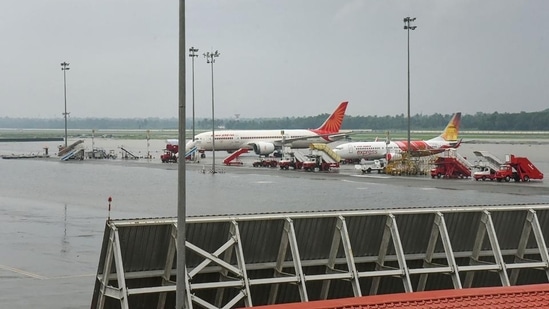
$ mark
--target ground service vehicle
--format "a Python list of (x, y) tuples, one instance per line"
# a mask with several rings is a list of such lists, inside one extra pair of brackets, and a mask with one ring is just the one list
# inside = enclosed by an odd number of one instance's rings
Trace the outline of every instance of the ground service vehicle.
[(473, 173), (473, 177), (476, 181), (480, 180), (487, 181), (485, 180), (489, 180), (491, 181), (495, 179), (496, 171), (488, 167), (484, 166), (485, 167), (479, 167), (481, 168), (477, 171)]
[(278, 163), (278, 167), (279, 165), (280, 169), (284, 169), (286, 170), (291, 169), (289, 168), (296, 169), (297, 167), (297, 163), (295, 157), (288, 157), (290, 158), (285, 158), (281, 159)]
[(431, 178), (466, 178), (471, 176), (471, 172), (464, 160), (460, 160), (459, 157), (445, 156), (440, 156), (434, 161), (435, 167), (431, 171)]
[(357, 164), (355, 165), (355, 169), (360, 170), (363, 174), (370, 173), (373, 171), (377, 171), (378, 174), (383, 173), (385, 168), (385, 163), (381, 160), (375, 160), (371, 161), (368, 161), (362, 164)]
[(336, 168), (340, 166), (338, 162), (328, 162), (321, 157), (323, 156), (319, 155), (312, 154), (310, 155), (306, 155), (306, 160), (302, 162), (301, 167), (303, 169), (306, 171), (328, 171), (332, 168)]
[(273, 168), (277, 166), (278, 165), (278, 161), (274, 159), (273, 159), (262, 158), (257, 161), (253, 162), (252, 165), (254, 167), (269, 167)]
[(532, 164), (528, 158), (524, 157), (517, 157), (511, 154), (512, 155), (506, 155), (506, 161), (496, 173), (494, 178), (499, 182), (504, 181), (508, 182), (512, 179), (517, 182), (521, 181), (526, 182), (530, 181), (532, 179), (543, 179), (543, 174)]
[(172, 144), (167, 144), (166, 147), (165, 152), (160, 156), (162, 163), (169, 163), (171, 162), (176, 163), (177, 161), (178, 145)]

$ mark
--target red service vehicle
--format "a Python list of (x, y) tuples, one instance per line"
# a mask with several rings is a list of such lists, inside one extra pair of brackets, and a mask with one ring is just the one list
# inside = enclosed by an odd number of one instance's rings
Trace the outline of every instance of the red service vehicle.
[(340, 166), (338, 162), (330, 163), (332, 162), (326, 162), (321, 156), (317, 155), (307, 155), (306, 154), (307, 160), (303, 161), (300, 167), (306, 171), (328, 171), (332, 168), (336, 168)]
[(241, 148), (236, 151), (233, 152), (223, 160), (223, 163), (226, 165), (243, 165), (243, 162), (238, 159), (241, 154), (249, 152), (247, 148)]
[(309, 157), (307, 160), (302, 162), (302, 169), (304, 169), (306, 171), (314, 171), (316, 167), (320, 169), (320, 164), (321, 164), (320, 160), (314, 157)]
[(261, 159), (252, 163), (252, 166), (255, 167), (270, 167), (272, 168), (277, 167), (278, 163), (279, 162), (275, 159), (271, 159), (261, 158)]
[(177, 161), (178, 145), (171, 144), (167, 144), (166, 147), (164, 154), (163, 153), (160, 157), (162, 162), (165, 163), (169, 163), (171, 162), (176, 163)]
[(503, 181), (509, 182), (512, 178), (516, 182), (522, 181), (523, 182), (527, 182), (533, 179), (543, 179), (543, 173), (536, 168), (530, 161), (527, 157), (517, 157), (513, 155), (506, 155), (506, 161), (496, 173), (494, 178), (499, 182)]
[(471, 176), (471, 172), (469, 168), (456, 157), (448, 157), (442, 156), (437, 158), (435, 162), (434, 161), (435, 167), (431, 171), (431, 178), (467, 178)]
[(301, 167), (302, 166), (298, 167), (298, 163), (296, 159), (293, 157), (289, 157), (291, 158), (285, 158), (281, 159), (278, 163), (278, 167), (279, 165), (280, 169), (284, 169), (287, 170), (291, 168), (293, 169), (297, 169)]

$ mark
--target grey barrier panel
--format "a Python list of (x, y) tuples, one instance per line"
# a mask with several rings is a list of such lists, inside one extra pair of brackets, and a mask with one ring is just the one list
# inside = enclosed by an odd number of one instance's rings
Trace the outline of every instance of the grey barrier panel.
[[(257, 214), (222, 216), (188, 217), (186, 227), (186, 287), (188, 308), (224, 308), (354, 297), (379, 294), (490, 286), (524, 285), (549, 282), (549, 256), (545, 239), (549, 232), (549, 204), (529, 204), (525, 205), (482, 205), (474, 206), (294, 213)], [(91, 308), (173, 308), (175, 304), (177, 218), (149, 218), (107, 221), (93, 294)]]

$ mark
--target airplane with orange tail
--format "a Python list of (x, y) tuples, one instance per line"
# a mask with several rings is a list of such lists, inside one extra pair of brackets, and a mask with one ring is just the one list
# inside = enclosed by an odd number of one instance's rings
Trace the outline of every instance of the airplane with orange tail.
[(330, 116), (325, 121), (321, 126), (316, 129), (293, 129), (271, 130), (215, 130), (215, 146), (212, 140), (212, 131), (201, 133), (195, 136), (195, 140), (187, 143), (185, 148), (187, 152), (195, 146), (200, 150), (211, 151), (215, 148), (215, 151), (222, 151), (233, 152), (242, 148), (252, 149), (257, 155), (268, 155), (281, 150), (283, 146), (294, 148), (308, 148), (311, 143), (329, 143), (343, 138), (351, 133), (351, 131), (340, 131), (341, 126), (344, 118), (348, 102), (342, 102)]
[[(402, 158), (402, 153), (408, 152), (408, 141), (375, 141), (373, 142), (352, 142), (338, 145), (334, 150), (341, 158), (346, 160), (361, 159), (369, 160), (384, 159), (388, 161), (397, 160)], [(447, 149), (459, 147), (461, 141), (458, 137), (461, 118), (461, 113), (459, 112), (454, 114), (443, 132), (438, 136), (432, 139), (415, 141), (410, 141), (410, 154), (413, 156), (426, 156), (440, 153)]]

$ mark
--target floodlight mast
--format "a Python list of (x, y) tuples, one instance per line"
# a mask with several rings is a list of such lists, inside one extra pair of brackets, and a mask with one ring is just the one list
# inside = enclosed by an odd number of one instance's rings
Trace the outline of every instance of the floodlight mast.
[(68, 146), (68, 142), (67, 125), (67, 117), (69, 113), (67, 111), (67, 105), (66, 84), (66, 71), (70, 69), (69, 67), (70, 63), (64, 62), (62, 63), (61, 64), (61, 70), (63, 71), (64, 83), (64, 114), (63, 112), (64, 120), (65, 146), (65, 150)]
[(409, 24), (417, 19), (415, 18), (405, 17), (403, 21), (404, 21), (404, 29), (407, 30), (407, 56), (408, 62), (407, 66), (408, 86), (407, 112), (408, 116), (407, 125), (407, 157), (409, 160), (410, 156), (411, 141), (410, 138), (410, 100), (410, 30), (415, 30), (417, 26), (412, 26)]
[(216, 174), (215, 163), (215, 127), (214, 104), (214, 68), (215, 58), (219, 57), (220, 53), (216, 50), (215, 52), (207, 52), (203, 54), (208, 64), (211, 64), (211, 90), (212, 96), (211, 95), (212, 124), (212, 174)]
[(189, 50), (190, 53), (189, 56), (192, 60), (192, 141), (196, 140), (195, 139), (195, 93), (194, 64), (194, 58), (199, 56), (196, 53), (199, 49), (192, 47)]

